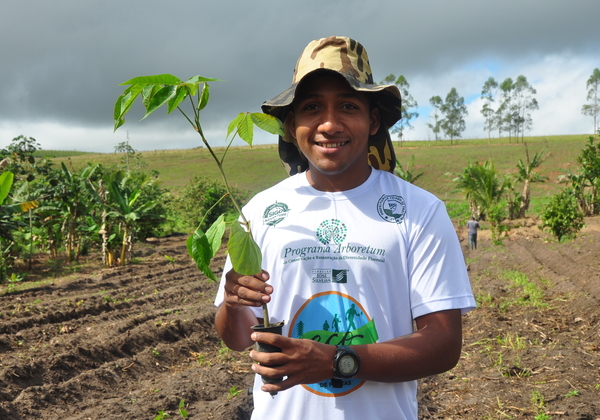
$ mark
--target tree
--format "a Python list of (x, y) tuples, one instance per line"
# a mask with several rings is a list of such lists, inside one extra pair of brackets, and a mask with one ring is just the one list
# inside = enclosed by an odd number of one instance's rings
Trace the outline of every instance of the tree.
[(526, 161), (519, 159), (517, 166), (518, 170), (516, 178), (516, 182), (523, 182), (523, 189), (520, 198), (519, 208), (517, 213), (510, 216), (515, 216), (516, 218), (520, 218), (524, 217), (526, 212), (529, 208), (530, 202), (530, 189), (531, 183), (540, 182), (545, 182), (549, 178), (538, 174), (535, 170), (537, 168), (541, 165), (546, 158), (545, 151), (538, 152), (534, 154), (533, 159), (530, 159), (527, 144), (525, 144)]
[(440, 96), (432, 96), (429, 101), (433, 108), (434, 123), (427, 123), (427, 126), (431, 129), (434, 134), (436, 142), (439, 140), (439, 134), (441, 130), (441, 121), (442, 121), (440, 117), (441, 113), (441, 109), (443, 102)]
[(590, 103), (583, 105), (582, 110), (582, 114), (593, 117), (593, 135), (595, 136), (598, 129), (597, 123), (597, 119), (600, 113), (600, 70), (597, 68), (595, 68), (591, 76), (587, 81), (586, 86), (588, 90), (587, 99)]
[(514, 129), (514, 125), (513, 112), (514, 112), (512, 91), (514, 86), (513, 81), (511, 77), (507, 78), (500, 84), (501, 96), (502, 101), (500, 106), (497, 111), (497, 120), (499, 132), (503, 131), (508, 132), (509, 138), (509, 143), (510, 143)]
[(133, 147), (129, 145), (129, 141), (118, 143), (118, 145), (114, 147), (115, 153), (125, 153), (121, 158), (122, 167), (126, 170), (130, 170), (130, 163), (133, 163), (134, 168), (139, 169), (143, 168), (147, 165), (143, 159), (142, 154), (138, 152)]
[(413, 119), (417, 119), (420, 113), (410, 110), (418, 108), (418, 103), (409, 92), (410, 85), (404, 76), (400, 75), (396, 78), (393, 74), (389, 74), (380, 84), (393, 84), (397, 86), (401, 93), (402, 101), (401, 107), (402, 117), (391, 129), (392, 133), (397, 134), (400, 141), (400, 145), (402, 145), (403, 137), (406, 130), (414, 129), (410, 122)]
[(496, 110), (492, 106), (496, 99), (496, 97), (499, 86), (493, 77), (490, 77), (484, 84), (482, 89), (481, 96), (484, 102), (481, 112), (485, 119), (484, 129), (488, 130), (488, 143), (491, 137), (491, 131), (496, 128), (497, 124)]
[(517, 140), (520, 131), (521, 135), (521, 140), (523, 143), (524, 137), (524, 131), (527, 129), (531, 129), (532, 124), (531, 111), (535, 110), (539, 108), (537, 101), (533, 96), (538, 92), (530, 85), (525, 76), (519, 75), (514, 83), (512, 91), (514, 107), (513, 116)]
[(464, 98), (458, 95), (457, 90), (453, 87), (446, 97), (445, 101), (441, 106), (441, 111), (445, 117), (440, 126), (448, 138), (449, 136), (452, 144), (454, 138), (461, 137), (461, 133), (465, 130), (465, 123), (464, 118), (468, 113), (466, 105), (464, 103)]
[(572, 188), (565, 188), (562, 192), (552, 197), (551, 201), (545, 206), (541, 214), (542, 224), (541, 228), (549, 230), (556, 236), (559, 241), (564, 237), (574, 236), (584, 225), (583, 213), (578, 209)]
[(559, 177), (559, 181), (571, 183), (572, 193), (579, 206), (579, 208), (585, 216), (597, 215), (600, 211), (600, 199), (598, 193), (600, 186), (600, 144), (594, 144), (595, 138), (591, 135), (586, 146), (577, 158), (577, 162), (582, 166), (579, 169), (579, 173), (574, 173), (570, 171), (566, 175)]
[(505, 178), (500, 178), (491, 160), (484, 162), (483, 165), (479, 163), (471, 163), (464, 169), (463, 173), (459, 174), (454, 180), (458, 189), (462, 190), (470, 206), (471, 214), (475, 216), (479, 219), (485, 220), (490, 209), (499, 203), (507, 187), (507, 183)]
[(0, 149), (0, 159), (4, 168), (14, 174), (15, 182), (23, 179), (29, 182), (33, 181), (37, 175), (47, 175), (51, 169), (51, 163), (46, 159), (36, 159), (34, 153), (41, 149), (39, 144), (34, 138), (21, 135), (12, 139), (11, 144), (5, 149)]

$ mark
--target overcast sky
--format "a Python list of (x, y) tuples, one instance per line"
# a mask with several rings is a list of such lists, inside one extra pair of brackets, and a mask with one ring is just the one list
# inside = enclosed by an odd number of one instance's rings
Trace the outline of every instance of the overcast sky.
[[(223, 145), (227, 124), (240, 112), (260, 110), (260, 104), (289, 86), (295, 62), (308, 42), (328, 35), (345, 35), (359, 40), (367, 49), (376, 82), (391, 73), (404, 75), (410, 84), (410, 92), (418, 103), (420, 116), (405, 137), (410, 140), (433, 138), (427, 127), (430, 97), (438, 95), (444, 98), (453, 86), (465, 99), (469, 111), (463, 138), (485, 137), (479, 96), (484, 82), (491, 76), (499, 81), (524, 75), (536, 90), (540, 109), (534, 112), (532, 135), (579, 134), (592, 133), (592, 118), (581, 115), (581, 106), (586, 103), (586, 82), (595, 68), (600, 67), (600, 0), (419, 0), (360, 0), (215, 0), (67, 0), (55, 1), (1, 0), (0, 11), (0, 149), (20, 134), (37, 139), (43, 149), (53, 149), (110, 152), (129, 135), (130, 144), (138, 150), (198, 147), (200, 140), (178, 113), (165, 117), (162, 109), (140, 123), (142, 109), (140, 104), (116, 133), (112, 133), (114, 101), (125, 88), (119, 84), (135, 76), (170, 73), (182, 79), (197, 75), (225, 80), (211, 85), (211, 100), (203, 116), (204, 130), (213, 145)], [(259, 135), (257, 143), (275, 142), (273, 136)]]

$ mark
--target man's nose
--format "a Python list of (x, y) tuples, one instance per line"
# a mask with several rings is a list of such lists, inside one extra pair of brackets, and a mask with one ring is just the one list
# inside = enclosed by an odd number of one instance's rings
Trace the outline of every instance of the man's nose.
[(340, 120), (338, 113), (333, 110), (329, 110), (323, 113), (323, 118), (319, 126), (320, 131), (325, 132), (329, 134), (332, 134), (343, 130), (343, 126)]

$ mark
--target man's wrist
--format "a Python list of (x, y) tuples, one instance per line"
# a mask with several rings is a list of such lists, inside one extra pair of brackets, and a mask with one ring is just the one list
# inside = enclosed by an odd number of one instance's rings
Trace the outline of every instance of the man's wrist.
[(338, 345), (333, 359), (333, 371), (332, 386), (335, 388), (341, 388), (343, 385), (343, 381), (353, 378), (357, 373), (360, 367), (360, 359), (356, 352), (349, 346)]

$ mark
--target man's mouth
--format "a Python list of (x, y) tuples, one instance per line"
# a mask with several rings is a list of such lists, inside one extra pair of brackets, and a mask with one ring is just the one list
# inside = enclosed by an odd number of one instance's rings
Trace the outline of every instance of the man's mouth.
[(318, 145), (325, 148), (335, 148), (340, 147), (348, 143), (347, 140), (346, 142), (330, 143), (322, 143)]

